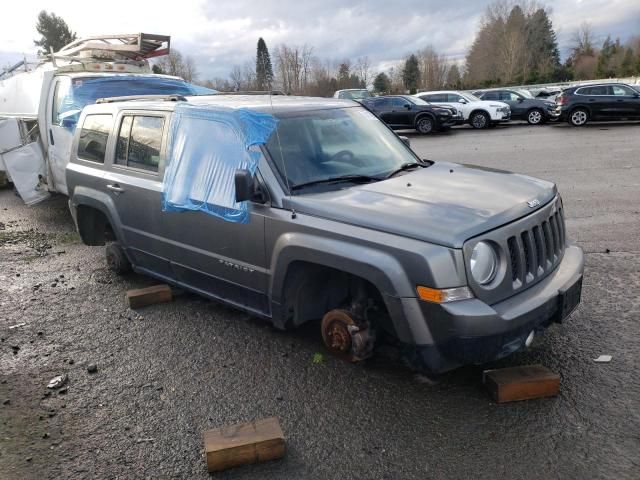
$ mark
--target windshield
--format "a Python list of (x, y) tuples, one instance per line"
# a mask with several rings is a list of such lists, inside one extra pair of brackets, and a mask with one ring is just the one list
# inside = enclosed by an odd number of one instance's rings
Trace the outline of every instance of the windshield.
[[(329, 109), (276, 115), (279, 119), (277, 130), (271, 135), (266, 147), (281, 177), (290, 190), (299, 185), (338, 177), (353, 176), (377, 177), (373, 180), (381, 179), (404, 165), (418, 163), (419, 159), (406, 147), (400, 139), (371, 113), (364, 108), (355, 107), (351, 108)], [(318, 188), (342, 188), (349, 183), (314, 186)], [(295, 191), (296, 194), (312, 192), (313, 186)]]
[(429, 105), (429, 103), (417, 97), (403, 97), (411, 102), (416, 105)]
[(366, 90), (353, 90), (351, 91), (344, 91), (340, 93), (340, 98), (347, 99), (358, 100), (371, 97), (370, 93)]
[(459, 92), (459, 94), (469, 101), (473, 102), (477, 101), (481, 101), (481, 99), (470, 93), (464, 92)]
[(535, 97), (527, 90), (523, 90), (517, 90), (517, 94), (518, 93), (524, 97), (529, 99), (533, 99)]

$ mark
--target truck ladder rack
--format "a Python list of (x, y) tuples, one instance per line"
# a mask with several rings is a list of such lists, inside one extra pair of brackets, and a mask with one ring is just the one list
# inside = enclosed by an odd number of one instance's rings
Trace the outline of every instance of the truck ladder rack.
[(77, 40), (65, 46), (59, 51), (52, 54), (53, 58), (75, 58), (88, 60), (92, 58), (104, 59), (109, 58), (116, 60), (122, 59), (127, 60), (141, 60), (169, 54), (170, 48), (170, 36), (141, 33), (135, 34), (107, 35), (88, 37)]

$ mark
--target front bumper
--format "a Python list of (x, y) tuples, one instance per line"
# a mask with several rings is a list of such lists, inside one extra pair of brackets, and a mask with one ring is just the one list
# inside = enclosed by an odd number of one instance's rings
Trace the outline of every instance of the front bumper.
[(494, 115), (492, 119), (492, 121), (496, 122), (496, 121), (500, 122), (501, 121), (509, 121), (511, 118), (511, 112), (510, 110), (508, 111), (497, 111)]
[(561, 321), (561, 292), (582, 279), (584, 260), (583, 250), (573, 244), (566, 248), (562, 262), (548, 277), (524, 291), (491, 306), (478, 299), (472, 299), (442, 304), (423, 302), (416, 299), (403, 299), (406, 312), (417, 314), (415, 307), (419, 307), (422, 320), (428, 327), (431, 342), (421, 344), (417, 341), (414, 350), (415, 359), (421, 366), (434, 373), (440, 373), (463, 365), (480, 364), (499, 359), (524, 348), (527, 336), (533, 331), (541, 331), (553, 323)]

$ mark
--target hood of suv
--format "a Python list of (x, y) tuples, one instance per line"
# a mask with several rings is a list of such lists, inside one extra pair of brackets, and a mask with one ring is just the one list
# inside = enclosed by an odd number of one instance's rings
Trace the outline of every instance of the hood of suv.
[(429, 167), (421, 169), (383, 181), (328, 192), (287, 197), (282, 205), (286, 208), (293, 208), (297, 212), (417, 239), (454, 248), (461, 248), (467, 239), (501, 226), (531, 213), (553, 199), (558, 192), (554, 183), (518, 174), (476, 166), (438, 162)]

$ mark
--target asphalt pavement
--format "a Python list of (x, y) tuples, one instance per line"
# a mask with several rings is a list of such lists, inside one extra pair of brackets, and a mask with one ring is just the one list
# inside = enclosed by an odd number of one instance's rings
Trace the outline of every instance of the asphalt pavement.
[[(404, 367), (393, 348), (384, 348), (365, 364), (350, 365), (326, 355), (314, 363), (324, 351), (316, 324), (283, 333), (248, 315), (190, 294), (179, 295), (173, 302), (130, 311), (123, 296), (128, 289), (154, 284), (153, 280), (133, 274), (121, 278), (106, 270), (103, 248), (82, 246), (75, 231), (63, 196), (34, 207), (25, 207), (9, 188), (0, 191), (0, 479), (99, 478), (207, 479), (201, 434), (205, 429), (274, 415), (279, 417), (287, 440), (285, 459), (231, 470), (213, 478), (246, 479), (539, 479), (640, 479), (640, 377), (637, 370), (640, 348), (640, 123), (591, 125), (576, 129), (564, 124), (530, 127), (523, 124), (477, 132), (465, 127), (425, 137), (409, 132), (414, 150), (424, 158), (476, 164), (521, 172), (557, 182), (564, 201), (568, 233), (587, 253), (582, 304), (569, 320), (536, 339), (531, 349), (490, 365), (464, 368), (444, 375), (434, 383)], [(541, 362), (562, 377), (559, 397), (498, 405), (489, 398), (481, 384), (482, 369)], [(68, 374), (67, 391), (51, 393), (46, 387), (52, 376)], [(609, 364), (592, 361), (601, 354), (613, 355)], [(89, 363), (96, 363), (96, 373), (86, 371)]]

